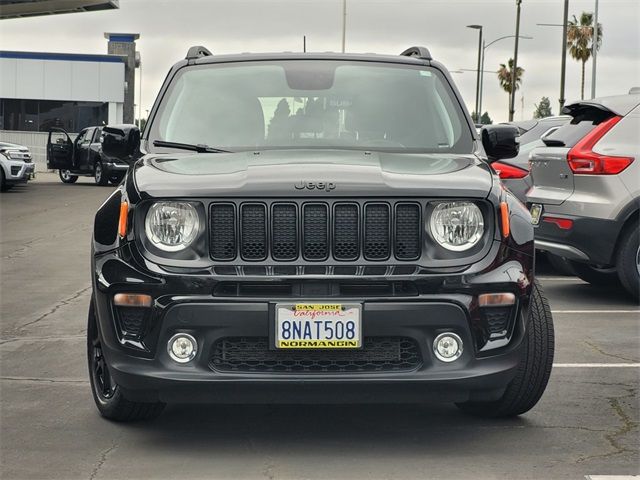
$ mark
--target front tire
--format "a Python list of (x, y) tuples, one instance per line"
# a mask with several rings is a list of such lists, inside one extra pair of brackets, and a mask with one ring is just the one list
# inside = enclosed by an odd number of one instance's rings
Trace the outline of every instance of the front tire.
[(7, 184), (5, 177), (4, 171), (1, 166), (0, 169), (0, 191), (3, 192), (7, 191), (11, 189), (12, 185)]
[(625, 289), (636, 301), (640, 300), (640, 234), (638, 221), (636, 221), (624, 230), (619, 246), (616, 263), (618, 276), (621, 283)]
[(115, 175), (111, 177), (110, 176), (109, 181), (111, 184), (116, 186), (120, 184), (124, 177), (123, 175)]
[(529, 315), (524, 343), (524, 350), (515, 377), (508, 385), (503, 395), (499, 400), (491, 402), (469, 402), (457, 404), (460, 409), (473, 415), (485, 417), (511, 417), (523, 414), (535, 406), (541, 397), (547, 385), (552, 368), (554, 353), (554, 333), (553, 320), (548, 302), (536, 280), (532, 291)]
[(69, 170), (62, 170), (62, 169), (58, 171), (59, 175), (60, 178), (62, 182), (67, 184), (71, 184), (75, 183), (78, 179), (78, 176), (74, 175), (73, 176)]
[(605, 267), (574, 261), (570, 261), (571, 267), (577, 276), (588, 283), (598, 286), (609, 286), (618, 284), (618, 276), (615, 267)]
[(94, 180), (97, 185), (104, 186), (108, 185), (109, 181), (109, 177), (106, 172), (103, 166), (101, 161), (97, 161), (94, 168)]
[(110, 420), (121, 422), (127, 422), (141, 420), (150, 420), (160, 415), (166, 405), (160, 402), (152, 403), (135, 402), (126, 399), (122, 392), (109, 373), (109, 367), (103, 354), (102, 344), (96, 319), (93, 299), (89, 308), (87, 332), (87, 353), (90, 383), (95, 403), (101, 415)]

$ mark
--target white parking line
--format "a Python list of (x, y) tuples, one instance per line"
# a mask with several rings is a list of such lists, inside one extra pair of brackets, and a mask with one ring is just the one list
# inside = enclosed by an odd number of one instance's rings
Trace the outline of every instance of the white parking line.
[(640, 363), (554, 363), (553, 366), (555, 368), (640, 368)]
[(576, 277), (571, 277), (551, 276), (536, 276), (536, 278), (540, 280), (555, 281), (567, 281), (579, 283), (587, 283), (582, 280)]
[(640, 479), (640, 476), (636, 475), (586, 475), (584, 480), (636, 480)]
[(629, 309), (627, 310), (551, 310), (552, 313), (567, 314), (577, 314), (584, 313), (588, 314), (599, 313), (607, 314), (616, 313), (631, 313), (640, 314), (640, 309)]

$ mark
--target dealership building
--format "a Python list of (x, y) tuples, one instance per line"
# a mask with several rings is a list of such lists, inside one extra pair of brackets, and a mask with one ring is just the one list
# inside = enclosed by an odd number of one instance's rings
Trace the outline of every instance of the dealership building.
[[(46, 143), (49, 130), (54, 127), (66, 130), (72, 136), (88, 126), (134, 122), (134, 104), (135, 70), (140, 63), (135, 44), (140, 35), (127, 33), (106, 33), (107, 45), (106, 54), (80, 54), (16, 51), (0, 51), (0, 140), (20, 144), (30, 148), (39, 170), (44, 169), (46, 160)], [(51, 1), (23, 0), (10, 2), (13, 10), (3, 8), (3, 18), (9, 18), (118, 8), (118, 1), (77, 0)]]
[(77, 132), (86, 126), (107, 123), (121, 123), (123, 119), (124, 97), (124, 58), (114, 55), (86, 55), (30, 52), (0, 51), (0, 131), (46, 132), (52, 127), (62, 128), (70, 132)]

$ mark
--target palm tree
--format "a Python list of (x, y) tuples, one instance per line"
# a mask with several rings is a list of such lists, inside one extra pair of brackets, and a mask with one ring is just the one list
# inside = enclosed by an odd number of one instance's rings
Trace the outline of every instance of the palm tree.
[[(594, 34), (593, 21), (593, 13), (583, 12), (579, 21), (574, 14), (573, 20), (569, 21), (567, 32), (567, 47), (572, 57), (576, 60), (582, 62), (581, 91), (581, 99), (584, 99), (585, 69), (586, 62), (591, 58)], [(602, 42), (602, 25), (598, 24), (598, 32), (597, 37), (596, 50), (599, 50)]]
[[(511, 58), (507, 61), (507, 65), (501, 63), (497, 74), (500, 85), (503, 90), (509, 94), (509, 99), (510, 99), (512, 83), (512, 79), (513, 59)], [(518, 66), (516, 70), (515, 87), (516, 91), (518, 89), (522, 81), (522, 77), (524, 73), (524, 69)], [(510, 107), (510, 101), (509, 103), (509, 109)]]

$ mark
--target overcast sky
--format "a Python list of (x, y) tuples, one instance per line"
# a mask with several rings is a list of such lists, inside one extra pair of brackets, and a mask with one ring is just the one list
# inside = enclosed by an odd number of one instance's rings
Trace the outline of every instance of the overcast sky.
[[(307, 51), (339, 51), (341, 46), (342, 0), (120, 0), (120, 10), (7, 20), (0, 21), (0, 49), (9, 50), (79, 53), (106, 53), (105, 31), (141, 34), (137, 44), (143, 60), (143, 109), (149, 109), (170, 66), (185, 55), (189, 45), (202, 44), (215, 53), (302, 51), (302, 36), (307, 35)], [(516, 0), (347, 0), (347, 51), (396, 54), (411, 45), (424, 45), (451, 70), (476, 68), (478, 32), (464, 27), (469, 24), (482, 24), (487, 42), (515, 32)], [(517, 93), (516, 119), (531, 117), (535, 105), (543, 95), (550, 97), (554, 115), (558, 110), (561, 45), (561, 27), (539, 27), (536, 23), (562, 23), (562, 0), (522, 0), (521, 35), (533, 36), (532, 40), (521, 40), (518, 63), (525, 69), (522, 88)], [(598, 56), (597, 96), (625, 93), (633, 86), (640, 86), (640, 0), (600, 0), (599, 21), (604, 27), (603, 44)], [(505, 121), (508, 114), (508, 96), (499, 86), (495, 74), (486, 72), (483, 107), (495, 121)], [(513, 38), (496, 43), (486, 50), (485, 70), (495, 70), (513, 54)], [(568, 56), (566, 95), (567, 100), (580, 99), (580, 64)], [(453, 75), (471, 111), (475, 101), (475, 72), (466, 72)], [(595, 0), (570, 0), (569, 16), (594, 9)], [(589, 96), (591, 80), (591, 61), (587, 65), (585, 95)]]

